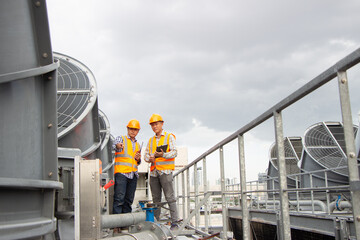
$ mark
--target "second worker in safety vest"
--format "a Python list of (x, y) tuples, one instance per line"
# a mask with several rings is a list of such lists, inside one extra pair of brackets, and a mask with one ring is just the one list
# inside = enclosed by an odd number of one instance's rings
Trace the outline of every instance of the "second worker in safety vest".
[(136, 137), (139, 132), (140, 128), (140, 124), (138, 120), (133, 119), (128, 122), (127, 128), (128, 136), (119, 136), (116, 138), (113, 146), (115, 150), (115, 159), (114, 174), (115, 184), (114, 191), (113, 214), (128, 213), (132, 212), (132, 206), (135, 194), (137, 184), (138, 174), (138, 166), (141, 162), (141, 151), (140, 146), (136, 139)]
[[(173, 185), (173, 172), (175, 168), (175, 158), (177, 155), (177, 151), (175, 137), (173, 134), (163, 131), (162, 127), (164, 122), (161, 116), (157, 114), (153, 114), (151, 117), (149, 122), (153, 131), (154, 131), (155, 135), (149, 139), (145, 152), (144, 160), (149, 163), (151, 163), (150, 171), (150, 185), (152, 194), (153, 202), (157, 203), (161, 202), (162, 195), (162, 191), (164, 192), (165, 198), (169, 206), (172, 225), (171, 227), (172, 231), (178, 227), (178, 215), (175, 195)], [(159, 206), (154, 212), (156, 219), (159, 220), (161, 210)], [(157, 147), (167, 145), (164, 151), (156, 151)]]

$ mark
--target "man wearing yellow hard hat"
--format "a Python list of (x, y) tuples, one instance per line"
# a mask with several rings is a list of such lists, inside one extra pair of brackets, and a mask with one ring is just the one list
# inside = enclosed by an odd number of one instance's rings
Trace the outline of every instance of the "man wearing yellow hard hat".
[(132, 212), (132, 205), (134, 198), (137, 182), (138, 176), (138, 166), (141, 162), (141, 148), (139, 144), (136, 139), (136, 137), (139, 132), (140, 128), (140, 124), (138, 120), (133, 119), (128, 122), (127, 128), (127, 135), (117, 137), (114, 142), (113, 147), (115, 151), (114, 180), (115, 179), (114, 195), (113, 210), (113, 214), (128, 213)]
[[(155, 135), (149, 139), (145, 152), (144, 160), (149, 163), (151, 163), (150, 170), (150, 185), (152, 194), (153, 202), (157, 203), (161, 202), (162, 194), (163, 190), (165, 197), (170, 209), (171, 222), (171, 230), (176, 230), (178, 227), (178, 215), (175, 195), (173, 185), (173, 172), (175, 168), (175, 158), (177, 155), (177, 151), (175, 139), (175, 135), (171, 133), (163, 131), (163, 126), (164, 122), (162, 117), (157, 114), (153, 114), (150, 119), (149, 123)], [(161, 209), (157, 208), (154, 212), (155, 218), (159, 221)]]

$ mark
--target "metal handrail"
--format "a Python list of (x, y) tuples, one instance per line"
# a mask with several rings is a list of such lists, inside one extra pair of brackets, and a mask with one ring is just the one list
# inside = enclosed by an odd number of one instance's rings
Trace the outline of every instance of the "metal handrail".
[[(352, 118), (351, 113), (347, 79), (345, 71), (352, 67), (360, 62), (360, 48), (359, 48), (339, 61), (303, 86), (282, 100), (253, 120), (226, 138), (216, 144), (182, 169), (174, 174), (174, 177), (187, 173), (189, 179), (189, 169), (194, 166), (199, 162), (205, 160), (207, 156), (218, 150), (220, 153), (220, 163), (223, 197), (224, 199), (225, 186), (224, 188), (223, 151), (223, 147), (230, 142), (237, 138), (239, 147), (240, 176), (242, 187), (241, 194), (244, 198), (247, 192), (243, 190), (245, 182), (245, 158), (243, 150), (244, 146), (244, 142), (243, 135), (272, 117), (274, 118), (274, 122), (279, 158), (278, 157), (279, 165), (278, 169), (279, 175), (279, 182), (280, 188), (279, 190), (281, 202), (281, 222), (282, 228), (280, 229), (281, 237), (285, 239), (291, 239), (289, 213), (287, 204), (288, 200), (288, 196), (284, 192), (294, 190), (286, 188), (285, 159), (282, 124), (283, 126), (281, 112), (288, 107), (319, 88), (338, 76), (339, 82), (339, 91), (346, 143), (347, 148), (351, 154), (349, 158), (349, 165), (354, 166), (354, 145), (349, 127), (352, 127)], [(360, 189), (355, 187), (355, 182), (359, 182), (358, 175), (354, 170), (349, 168), (350, 189), (355, 196), (360, 199)], [(247, 212), (246, 205), (243, 205), (243, 235), (244, 239), (250, 239), (249, 216)], [(357, 237), (360, 240), (360, 222), (355, 221), (355, 226)], [(360, 207), (354, 207), (354, 217), (360, 215)], [(223, 211), (223, 218), (227, 213)], [(224, 226), (224, 232), (228, 228)]]

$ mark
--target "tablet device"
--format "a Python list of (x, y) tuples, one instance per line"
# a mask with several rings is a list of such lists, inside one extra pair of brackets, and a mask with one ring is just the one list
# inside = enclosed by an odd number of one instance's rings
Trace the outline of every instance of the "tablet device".
[(162, 149), (164, 153), (165, 152), (166, 152), (168, 145), (167, 144), (165, 145), (157, 146), (156, 151), (157, 152), (161, 152)]

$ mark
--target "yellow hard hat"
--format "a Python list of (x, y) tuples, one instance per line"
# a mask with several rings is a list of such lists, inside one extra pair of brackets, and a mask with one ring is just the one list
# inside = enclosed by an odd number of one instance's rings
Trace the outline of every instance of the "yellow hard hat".
[(140, 125), (139, 121), (135, 119), (131, 119), (128, 124), (127, 127), (130, 128), (140, 129)]
[(158, 114), (153, 114), (150, 118), (149, 124), (156, 122), (160, 122), (159, 121), (163, 122), (163, 118)]

